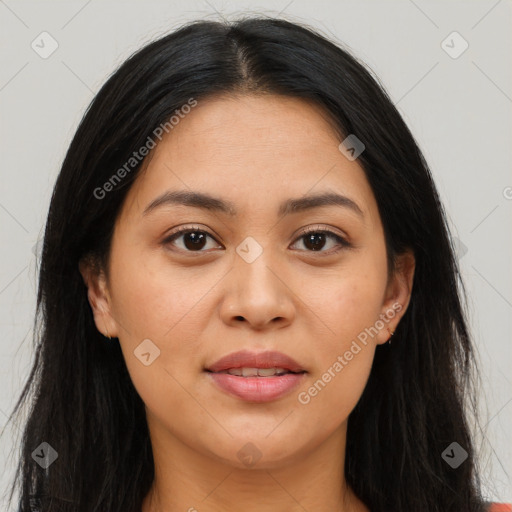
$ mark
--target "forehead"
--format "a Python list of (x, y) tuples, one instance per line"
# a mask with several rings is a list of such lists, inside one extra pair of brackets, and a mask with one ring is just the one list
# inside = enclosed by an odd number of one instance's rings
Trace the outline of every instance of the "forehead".
[[(256, 156), (259, 162), (278, 156), (291, 161), (312, 150), (324, 151), (326, 145), (338, 146), (339, 138), (334, 129), (334, 123), (327, 112), (319, 106), (301, 99), (283, 96), (261, 95), (219, 95), (199, 101), (193, 112), (185, 116), (164, 139), (160, 149), (169, 147), (181, 154), (186, 152), (197, 160), (228, 156), (245, 161)], [(198, 149), (195, 155), (190, 154), (191, 149)], [(316, 153), (315, 158), (321, 158), (320, 153)]]
[(338, 149), (341, 140), (329, 115), (321, 107), (301, 99), (272, 95), (231, 96), (223, 95), (198, 101), (197, 106), (181, 118), (156, 146), (144, 170), (134, 183), (126, 201), (127, 207), (140, 216), (155, 197), (169, 190), (196, 191), (223, 198), (235, 207), (237, 214), (262, 212), (271, 208), (276, 211), (284, 200), (327, 191), (344, 195), (354, 200), (364, 212), (375, 215), (376, 206), (371, 189), (361, 166), (356, 161), (349, 161)]

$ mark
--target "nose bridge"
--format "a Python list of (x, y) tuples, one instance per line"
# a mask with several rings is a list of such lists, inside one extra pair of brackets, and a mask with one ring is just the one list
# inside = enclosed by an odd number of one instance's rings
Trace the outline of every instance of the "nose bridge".
[(261, 243), (253, 236), (247, 236), (236, 248), (236, 255), (234, 264), (240, 272), (239, 278), (242, 282), (246, 281), (247, 285), (242, 287), (244, 290), (254, 292), (261, 291), (267, 294), (275, 295), (282, 292), (280, 280), (275, 276), (278, 262), (274, 251), (268, 242), (263, 247), (263, 236), (258, 237)]
[(279, 263), (272, 248), (263, 246), (255, 237), (248, 236), (237, 246), (230, 281), (226, 292), (224, 313), (228, 315), (227, 321), (243, 318), (255, 327), (264, 325), (277, 318), (290, 320), (293, 310), (293, 305), (289, 293), (289, 288), (283, 283), (278, 271)]

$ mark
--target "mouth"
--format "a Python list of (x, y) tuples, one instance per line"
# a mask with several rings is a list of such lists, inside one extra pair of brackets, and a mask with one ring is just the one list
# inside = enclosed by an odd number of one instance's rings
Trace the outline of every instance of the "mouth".
[(262, 377), (266, 378), (279, 376), (287, 374), (299, 374), (306, 373), (306, 371), (292, 371), (285, 368), (279, 368), (274, 367), (270, 368), (261, 368), (239, 367), (234, 368), (229, 368), (229, 369), (216, 372), (211, 372), (211, 370), (205, 370), (211, 373), (222, 374), (227, 374), (236, 376), (241, 377)]
[(203, 370), (217, 388), (227, 394), (249, 402), (267, 402), (275, 400), (288, 394), (302, 382), (308, 372), (289, 356), (278, 352), (271, 352), (255, 353), (247, 351), (240, 351), (224, 357), (209, 367)]
[[(275, 351), (257, 352), (253, 352), (246, 350), (236, 351), (223, 357), (205, 369), (205, 370), (216, 373), (227, 371), (242, 371), (242, 373), (237, 375), (252, 376), (267, 376), (272, 375), (276, 372), (283, 372), (298, 373), (307, 371), (299, 363), (289, 356), (283, 353)], [(263, 370), (275, 370), (275, 372), (270, 372), (266, 375)], [(243, 372), (245, 370), (246, 375)]]

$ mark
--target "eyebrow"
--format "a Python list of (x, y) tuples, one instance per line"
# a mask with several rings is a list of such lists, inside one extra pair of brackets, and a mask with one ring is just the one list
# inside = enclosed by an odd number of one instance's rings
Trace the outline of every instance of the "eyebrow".
[[(182, 190), (168, 191), (159, 196), (150, 203), (143, 212), (143, 217), (155, 209), (164, 205), (181, 205), (219, 212), (231, 216), (236, 216), (237, 212), (234, 203), (201, 192)], [(348, 197), (331, 192), (327, 192), (315, 195), (309, 195), (298, 198), (289, 199), (280, 204), (278, 211), (278, 216), (283, 216), (308, 210), (315, 208), (329, 206), (339, 206), (347, 208), (364, 218), (364, 215), (357, 203)]]

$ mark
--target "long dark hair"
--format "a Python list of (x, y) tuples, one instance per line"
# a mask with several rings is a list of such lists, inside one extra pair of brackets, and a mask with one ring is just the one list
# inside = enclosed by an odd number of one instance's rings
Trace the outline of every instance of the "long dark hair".
[[(390, 267), (396, 256), (409, 247), (415, 252), (416, 266), (411, 302), (390, 344), (378, 347), (367, 386), (349, 418), (345, 465), (347, 482), (372, 512), (480, 512), (484, 510), (466, 407), (474, 404), (475, 359), (467, 327), (463, 288), (445, 215), (429, 169), (410, 131), (376, 77), (350, 53), (308, 27), (283, 20), (251, 17), (231, 22), (196, 21), (142, 48), (119, 67), (93, 99), (69, 147), (53, 192), (44, 237), (38, 286), (34, 364), (13, 414), (19, 413), (21, 404), (29, 405), (16, 481), (20, 490), (19, 511), (66, 512), (138, 512), (154, 478), (153, 459), (143, 403), (132, 384), (118, 342), (108, 343), (96, 329), (78, 264), (86, 254), (106, 263), (115, 221), (125, 197), (143, 164), (133, 165), (103, 199), (97, 192), (159, 126), (166, 123), (185, 104), (219, 93), (267, 93), (304, 98), (322, 106), (332, 116), (341, 138), (353, 133), (367, 146), (359, 159), (376, 199), (383, 224)], [(34, 461), (32, 453), (45, 441), (57, 451), (59, 461), (46, 470)], [(442, 453), (454, 441), (469, 454), (466, 460), (454, 470)]]

